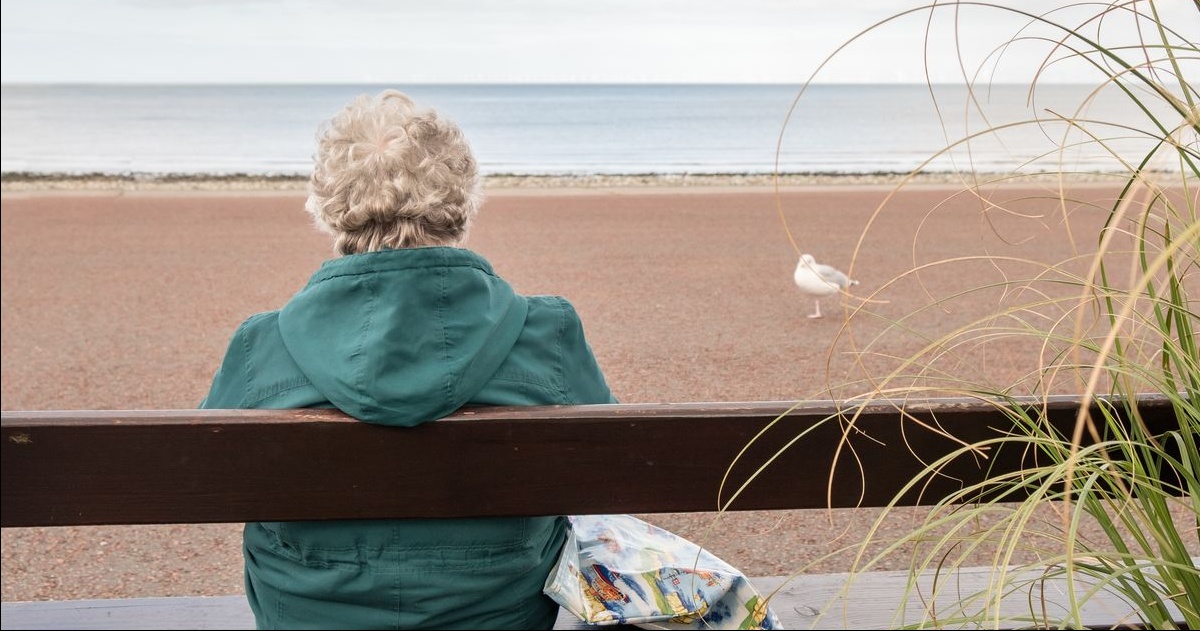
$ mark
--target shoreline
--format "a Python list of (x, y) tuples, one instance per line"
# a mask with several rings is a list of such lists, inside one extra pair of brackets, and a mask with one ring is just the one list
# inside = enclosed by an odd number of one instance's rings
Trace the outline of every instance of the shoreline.
[[(483, 188), (490, 190), (657, 188), (661, 189), (698, 188), (709, 189), (763, 187), (939, 185), (972, 186), (1005, 182), (1042, 184), (1063, 181), (1071, 183), (1110, 183), (1123, 181), (1129, 174), (1113, 173), (1003, 173), (925, 172), (913, 174), (893, 172), (864, 173), (740, 173), (654, 174), (520, 175), (510, 174), (482, 176)], [(0, 174), (0, 192), (13, 192), (198, 191), (253, 192), (257, 191), (302, 192), (306, 190), (308, 176), (296, 175), (200, 174), (85, 174), (12, 172)]]

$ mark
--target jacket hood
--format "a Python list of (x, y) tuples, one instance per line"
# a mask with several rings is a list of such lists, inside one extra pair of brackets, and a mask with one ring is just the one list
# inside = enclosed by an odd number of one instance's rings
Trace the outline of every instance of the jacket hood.
[(345, 256), (326, 262), (303, 288), (281, 309), (278, 320), (280, 332), (288, 353), (311, 382), (335, 407), (358, 419), (382, 424), (410, 426), (441, 418), (457, 410), (479, 392), (509, 354), (523, 328), (528, 308), (526, 300), (495, 274), (486, 260), (468, 250), (446, 247), (400, 249)]

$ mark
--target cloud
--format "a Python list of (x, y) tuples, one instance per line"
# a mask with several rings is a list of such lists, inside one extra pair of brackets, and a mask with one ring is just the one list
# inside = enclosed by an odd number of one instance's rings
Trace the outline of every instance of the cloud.
[[(916, 4), (899, 0), (866, 0), (843, 4), (773, 0), (665, 0), (594, 0), (590, 2), (455, 0), (423, 2), (309, 0), (304, 2), (258, 1), (152, 2), (148, 0), (23, 0), (3, 3), (1, 63), (5, 82), (385, 82), (398, 84), (424, 82), (588, 81), (593, 82), (801, 82), (831, 53), (865, 27)], [(1016, 13), (967, 7), (938, 9), (931, 49), (925, 53), (928, 12), (915, 13), (882, 26), (843, 50), (817, 78), (822, 81), (859, 82), (924, 81), (927, 63), (934, 80), (958, 80), (960, 57), (971, 73), (1027, 20)], [(995, 80), (1024, 80), (1041, 61), (1030, 45), (1011, 47), (996, 70)], [(1194, 28), (1200, 24), (1185, 2), (1165, 3)], [(1021, 0), (1015, 6), (1043, 11), (1044, 2)], [(962, 18), (956, 33), (952, 20)]]

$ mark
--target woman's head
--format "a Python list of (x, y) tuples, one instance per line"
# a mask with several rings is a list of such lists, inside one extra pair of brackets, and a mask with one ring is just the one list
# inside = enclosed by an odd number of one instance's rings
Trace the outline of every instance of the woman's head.
[(344, 255), (397, 248), (461, 244), (482, 201), (476, 162), (463, 133), (456, 124), (429, 109), (418, 109), (410, 98), (396, 90), (387, 90), (374, 97), (364, 95), (355, 99), (320, 129), (306, 208), (320, 228), (335, 236), (335, 249)]

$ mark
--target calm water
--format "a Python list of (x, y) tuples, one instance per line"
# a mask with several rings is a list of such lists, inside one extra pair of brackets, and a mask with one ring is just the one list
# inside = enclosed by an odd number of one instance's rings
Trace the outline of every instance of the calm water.
[[(472, 142), (485, 173), (543, 174), (622, 173), (759, 173), (776, 171), (776, 151), (779, 144), (778, 170), (785, 172), (906, 172), (967, 133), (985, 128), (980, 116), (965, 114), (965, 89), (940, 86), (935, 93), (943, 116), (938, 116), (928, 87), (921, 85), (826, 85), (810, 88), (784, 127), (799, 87), (781, 85), (398, 85), (421, 104), (435, 106), (459, 122)], [(378, 92), (382, 86), (3, 86), (0, 170), (7, 172), (119, 173), (308, 174), (316, 127), (357, 94)], [(1066, 126), (1052, 122), (1046, 126), (1023, 125), (971, 144), (969, 156), (977, 170), (1052, 169), (1057, 158), (1026, 165), (1029, 158), (1056, 151)], [(991, 125), (1030, 120), (1047, 108), (1071, 114), (1083, 101), (1090, 88), (1079, 86), (1042, 87), (1035, 109), (1026, 103), (1025, 88), (1001, 85), (981, 95)], [(1090, 106), (1088, 117), (1144, 125), (1120, 97), (1113, 95)], [(1110, 170), (1120, 168), (1095, 145), (1065, 155), (1072, 168)], [(964, 146), (931, 162), (933, 171), (966, 167), (969, 153)]]

